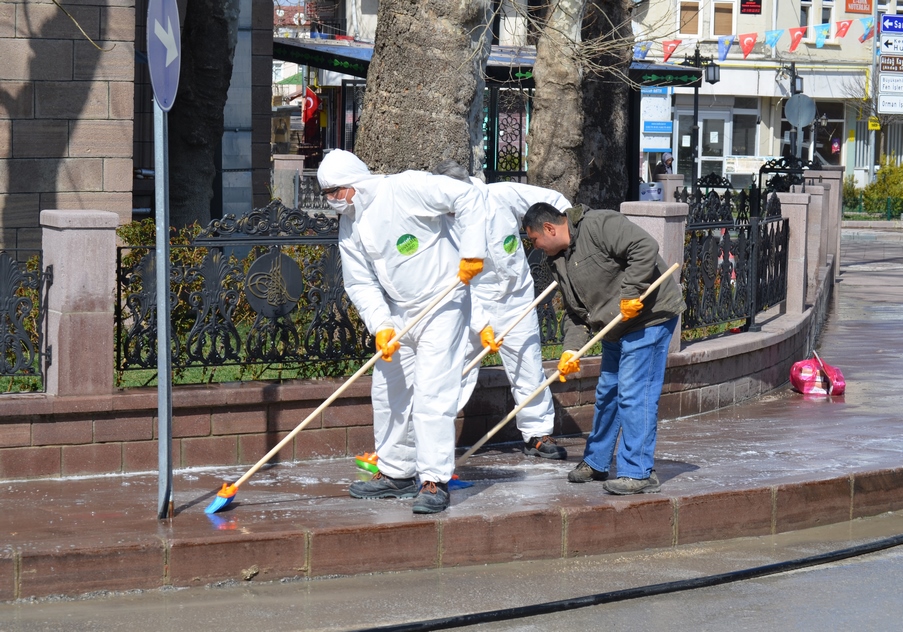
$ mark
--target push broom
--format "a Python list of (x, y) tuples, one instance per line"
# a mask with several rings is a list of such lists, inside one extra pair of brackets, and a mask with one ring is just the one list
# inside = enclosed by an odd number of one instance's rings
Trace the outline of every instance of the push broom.
[[(557, 281), (553, 281), (516, 319), (505, 328), (495, 340), (496, 344), (501, 344), (506, 336), (512, 331), (514, 327), (537, 307), (558, 285)], [(356, 456), (356, 463), (359, 468), (375, 473), (378, 469), (376, 453), (366, 453)], [(464, 368), (462, 376), (466, 376), (472, 369), (480, 363), (483, 358), (491, 352), (490, 347), (484, 347), (478, 356)], [(461, 481), (455, 474), (449, 482), (449, 488), (454, 489), (470, 487), (473, 483)]]
[[(382, 356), (382, 351), (377, 351), (367, 362), (340, 387), (312, 412), (285, 437), (233, 484), (224, 483), (221, 489), (204, 512), (208, 514), (216, 513), (230, 504), (235, 497), (239, 487), (252, 476), (315, 418), (332, 403), (352, 384), (369, 370)], [(395, 343), (430, 312), (450, 293), (460, 284), (460, 280), (456, 278), (454, 282), (445, 289), (420, 312), (399, 332), (394, 336), (387, 346), (391, 347)]]
[[(549, 377), (530, 395), (507, 415), (483, 437), (463, 454), (455, 463), (456, 468), (461, 466), (467, 459), (490, 439), (526, 406), (556, 380), (560, 378), (560, 372), (556, 369), (554, 373)], [(572, 357), (572, 361), (582, 357), (614, 327), (624, 319), (619, 312), (612, 320)], [(680, 264), (675, 263), (668, 270), (652, 283), (640, 297), (641, 301), (657, 288), (675, 271), (680, 268)]]

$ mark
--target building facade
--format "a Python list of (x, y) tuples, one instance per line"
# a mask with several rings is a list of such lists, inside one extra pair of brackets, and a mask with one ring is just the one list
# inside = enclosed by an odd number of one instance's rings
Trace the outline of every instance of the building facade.
[[(661, 63), (694, 64), (698, 48), (700, 58), (708, 58), (720, 68), (720, 82), (713, 84), (704, 82), (698, 89), (698, 106), (694, 109), (694, 89), (680, 88), (644, 95), (644, 108), (652, 119), (660, 122), (663, 99), (670, 111), (672, 125), (647, 125), (643, 143), (646, 153), (643, 170), (656, 163), (662, 151), (669, 150), (674, 155), (676, 170), (688, 179), (712, 172), (724, 174), (736, 184), (745, 186), (764, 158), (790, 155), (794, 135), (799, 139), (798, 155), (819, 165), (840, 165), (863, 184), (872, 161), (878, 158), (879, 148), (869, 129), (869, 110), (857, 104), (870, 95), (880, 34), (875, 38), (875, 21), (897, 13), (897, 2), (877, 0), (800, 0), (792, 3), (775, 0), (643, 0), (636, 5), (633, 28), (638, 43), (637, 55)], [(794, 94), (805, 94), (815, 102), (814, 121), (794, 130), (785, 107)], [(884, 129), (884, 154), (900, 153), (898, 123)], [(698, 145), (698, 166), (693, 174), (693, 145)]]

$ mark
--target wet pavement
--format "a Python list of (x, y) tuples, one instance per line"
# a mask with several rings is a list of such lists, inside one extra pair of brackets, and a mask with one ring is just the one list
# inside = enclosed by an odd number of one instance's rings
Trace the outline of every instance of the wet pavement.
[(570, 454), (568, 462), (549, 462), (523, 456), (511, 445), (475, 454), (457, 474), (474, 486), (452, 492), (452, 508), (437, 516), (412, 516), (409, 500), (364, 501), (348, 498), (347, 486), (362, 475), (350, 458), (283, 464), (260, 471), (243, 485), (228, 509), (211, 517), (203, 511), (223, 481), (236, 480), (245, 470), (237, 467), (186, 470), (175, 472), (175, 518), (164, 522), (156, 520), (157, 476), (153, 474), (0, 483), (0, 600), (102, 591), (325, 576), (460, 566), (531, 559), (555, 559), (790, 531), (903, 508), (903, 343), (903, 231), (843, 230), (841, 275), (818, 348), (823, 360), (841, 368), (848, 384), (845, 396), (807, 398), (784, 387), (752, 402), (703, 415), (660, 422), (656, 460), (663, 493), (626, 497), (607, 496), (599, 483), (568, 484), (565, 475), (581, 459), (583, 440), (562, 439)]

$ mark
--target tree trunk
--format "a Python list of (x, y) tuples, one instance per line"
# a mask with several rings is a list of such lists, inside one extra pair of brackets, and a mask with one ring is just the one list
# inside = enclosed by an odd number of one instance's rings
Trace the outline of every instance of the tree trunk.
[(600, 40), (611, 45), (598, 47), (602, 52), (592, 58), (592, 67), (607, 69), (603, 72), (591, 72), (586, 74), (583, 85), (583, 118), (582, 173), (576, 201), (594, 208), (608, 208), (617, 210), (625, 199), (628, 186), (628, 169), (639, 169), (638, 165), (628, 165), (629, 127), (628, 95), (630, 87), (625, 77), (632, 57), (630, 22), (630, 10), (624, 0), (589, 0), (584, 21), (583, 41)]
[(581, 156), (583, 129), (582, 81), (583, 73), (574, 44), (580, 41), (580, 32), (585, 0), (560, 0), (550, 9), (537, 43), (537, 54), (533, 72), (535, 83), (532, 118), (528, 139), (529, 153), (528, 180), (530, 184), (557, 190), (570, 200), (576, 199), (582, 173)]
[(180, 81), (176, 100), (168, 116), (169, 142), (170, 224), (178, 228), (197, 221), (204, 226), (211, 219), (210, 206), (213, 194), (212, 186), (216, 173), (215, 160), (223, 133), (224, 109), (232, 73), (232, 62), (237, 40), (239, 0), (191, 0), (187, 3), (182, 33)]
[(354, 151), (374, 172), (394, 173), (409, 169), (429, 170), (442, 160), (450, 158), (469, 168), (471, 174), (482, 166), (482, 108), (485, 66), (490, 42), (487, 27), (489, 0), (382, 0), (379, 5), (373, 57), (369, 67), (366, 90)]

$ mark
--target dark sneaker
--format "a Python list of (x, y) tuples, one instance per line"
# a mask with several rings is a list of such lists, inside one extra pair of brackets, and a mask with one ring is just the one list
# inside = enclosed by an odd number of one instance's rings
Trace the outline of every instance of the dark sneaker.
[(593, 480), (600, 481), (605, 481), (608, 477), (608, 472), (600, 471), (596, 470), (584, 461), (581, 461), (574, 470), (568, 473), (568, 481), (575, 483), (585, 483)]
[(567, 458), (567, 451), (562, 447), (557, 445), (551, 436), (546, 435), (541, 437), (531, 437), (524, 445), (523, 450), (526, 455), (535, 456), (550, 459), (563, 460)]
[(424, 514), (437, 513), (444, 510), (449, 506), (450, 500), (447, 483), (440, 483), (432, 481), (427, 481), (422, 484), (419, 492), (416, 497), (413, 506), (413, 513), (418, 514)]
[(371, 480), (354, 482), (349, 488), (350, 497), (367, 499), (386, 498), (408, 498), (413, 497), (417, 494), (418, 486), (415, 478), (405, 478), (397, 479), (389, 477), (377, 472)]
[(603, 484), (603, 488), (610, 493), (620, 495), (627, 495), (641, 493), (657, 493), (661, 491), (661, 486), (654, 469), (648, 479), (637, 479), (626, 477), (619, 477), (612, 481), (608, 481)]

